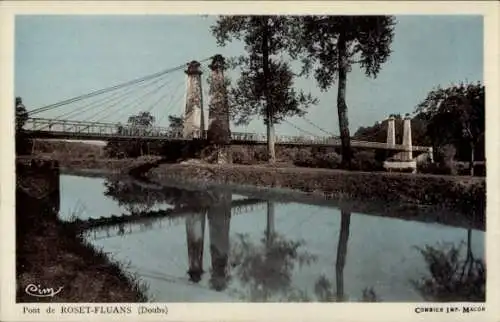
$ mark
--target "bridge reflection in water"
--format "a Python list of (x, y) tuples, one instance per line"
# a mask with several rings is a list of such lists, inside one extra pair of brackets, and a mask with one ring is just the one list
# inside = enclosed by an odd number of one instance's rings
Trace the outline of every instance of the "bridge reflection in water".
[[(174, 218), (149, 219), (121, 224), (122, 233), (101, 234), (98, 229), (89, 230), (87, 236), (90, 240), (129, 234), (135, 234), (169, 226), (174, 229), (169, 232), (179, 231), (175, 226), (186, 226), (182, 230), (186, 242), (181, 256), (185, 259), (181, 261), (189, 283), (221, 293), (233, 292), (235, 288), (239, 290), (238, 297), (248, 301), (268, 302), (277, 300), (284, 301), (352, 301), (352, 296), (346, 295), (345, 271), (351, 234), (351, 212), (341, 208), (338, 228), (332, 227), (335, 232), (331, 237), (331, 253), (334, 254), (333, 267), (324, 268), (326, 273), (317, 275), (312, 295), (304, 293), (300, 286), (293, 285), (294, 275), (298, 266), (306, 267), (318, 261), (318, 255), (310, 253), (306, 250), (304, 241), (277, 234), (276, 223), (276, 203), (268, 200), (234, 199), (231, 190), (207, 190), (203, 191), (172, 187), (158, 187), (122, 182), (107, 182), (107, 193), (123, 203), (133, 204), (148, 203), (146, 208), (153, 209), (159, 201), (168, 201), (174, 209), (183, 210)], [(421, 293), (424, 298), (432, 301), (463, 300), (479, 300), (485, 296), (481, 289), (472, 289), (472, 284), (484, 285), (484, 268), (471, 251), (471, 239), (468, 235), (467, 244), (467, 262), (453, 263), (452, 253), (434, 248), (430, 244), (424, 247), (422, 254), (428, 266), (429, 274), (413, 282), (416, 291)], [(239, 214), (244, 214), (244, 209), (250, 210), (263, 209), (266, 217), (260, 225), (262, 234), (261, 242), (256, 242), (253, 236), (241, 234), (230, 235), (231, 223)], [(447, 282), (446, 289), (455, 290), (450, 294), (443, 291), (443, 280), (439, 280), (439, 274), (445, 272), (447, 267), (464, 267), (465, 274)], [(359, 301), (376, 301), (383, 300), (378, 293), (376, 280), (373, 285), (366, 285), (357, 291)], [(144, 276), (160, 279), (160, 273), (169, 276), (170, 271), (152, 274), (145, 272)], [(456, 291), (458, 287), (469, 290), (465, 293)], [(130, 207), (131, 212), (137, 211), (138, 207)], [(432, 252), (432, 259), (425, 251)], [(177, 256), (176, 247), (174, 253), (169, 256)], [(436, 270), (436, 263), (442, 266)], [(107, 225), (107, 229), (114, 227)]]

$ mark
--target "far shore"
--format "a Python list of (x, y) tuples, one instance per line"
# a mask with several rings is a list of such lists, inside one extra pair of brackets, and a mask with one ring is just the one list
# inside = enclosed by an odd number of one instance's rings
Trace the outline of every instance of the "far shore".
[[(139, 174), (139, 178), (145, 179), (161, 184), (168, 182), (183, 182), (215, 186), (230, 186), (234, 191), (248, 192), (254, 195), (264, 192), (267, 196), (270, 189), (282, 199), (293, 199), (299, 201), (330, 204), (335, 200), (339, 206), (356, 205), (354, 211), (380, 212), (389, 213), (396, 209), (395, 213), (407, 212), (409, 216), (424, 216), (438, 209), (449, 223), (450, 216), (460, 213), (477, 228), (484, 229), (486, 196), (486, 179), (481, 177), (399, 173), (349, 171), (333, 169), (306, 168), (281, 164), (238, 165), (234, 164), (220, 165), (207, 164), (195, 160), (178, 164), (157, 164), (160, 157), (144, 157), (137, 159), (68, 159), (60, 161), (60, 169), (62, 174), (100, 177), (129, 175), (130, 170), (146, 166), (145, 172)], [(460, 225), (463, 218), (454, 220)]]

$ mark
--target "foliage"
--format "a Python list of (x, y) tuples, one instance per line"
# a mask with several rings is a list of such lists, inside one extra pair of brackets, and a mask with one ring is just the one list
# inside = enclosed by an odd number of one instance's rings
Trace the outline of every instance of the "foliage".
[(205, 209), (213, 204), (218, 194), (210, 194), (205, 191), (194, 191), (186, 190), (174, 187), (164, 187), (160, 190), (156, 189), (149, 189), (133, 182), (128, 182), (117, 180), (106, 180), (104, 184), (106, 189), (104, 194), (109, 197), (117, 201), (119, 205), (124, 207), (131, 213), (150, 211), (155, 206), (167, 204), (172, 205), (176, 208), (189, 207), (192, 209), (197, 208)]
[[(109, 157), (136, 157), (151, 153), (150, 152), (150, 143), (143, 140), (135, 140), (126, 142), (117, 140), (109, 140), (105, 148), (106, 152)], [(144, 135), (152, 130), (155, 120), (154, 116), (149, 113), (144, 111), (130, 116), (126, 125), (119, 124), (117, 127), (117, 134), (127, 133), (127, 135)]]
[(20, 97), (16, 97), (15, 102), (15, 115), (16, 131), (18, 131), (22, 129), (28, 118), (28, 114), (26, 108), (22, 102), (22, 98)]
[(168, 117), (169, 123), (169, 131), (168, 129), (169, 134), (173, 135), (174, 134), (181, 135), (182, 133), (183, 128), (184, 124), (184, 120), (182, 117), (173, 115), (169, 115)]
[(290, 20), (297, 19), (289, 16), (221, 16), (211, 30), (219, 45), (224, 46), (233, 40), (241, 40), (245, 45), (246, 54), (233, 59), (234, 67), (238, 66), (241, 70), (241, 74), (234, 87), (229, 91), (229, 98), (232, 115), (237, 124), (248, 124), (254, 116), (262, 116), (267, 127), (269, 162), (275, 162), (274, 139), (274, 124), (278, 123), (289, 116), (303, 115), (308, 107), (317, 101), (310, 96), (293, 89), (293, 82), (294, 74), (289, 64), (280, 58), (287, 48), (288, 40), (293, 36), (289, 34)]
[(307, 265), (316, 260), (316, 256), (298, 250), (303, 245), (304, 241), (292, 241), (286, 240), (283, 236), (273, 233), (271, 238), (267, 237), (263, 237), (260, 244), (255, 244), (248, 240), (248, 235), (239, 234), (237, 240), (232, 248), (231, 259), (235, 272), (243, 284), (249, 287), (249, 295), (251, 301), (258, 301), (269, 300), (277, 295), (287, 299), (291, 296), (295, 298), (298, 294), (291, 284), (291, 276), (296, 264), (300, 266)]
[(345, 101), (347, 77), (347, 73), (351, 70), (353, 64), (358, 63), (368, 77), (376, 77), (380, 71), (382, 64), (387, 61), (391, 53), (390, 46), (394, 36), (395, 19), (391, 16), (304, 16), (297, 19), (291, 28), (296, 36), (292, 38), (291, 52), (294, 57), (298, 56), (302, 57), (303, 67), (303, 73), (309, 75), (314, 69), (314, 76), (322, 90), (326, 90), (334, 84), (334, 79), (338, 78), (338, 86), (337, 107), (342, 145), (342, 163), (344, 167), (351, 167), (351, 158), (350, 137), (348, 119), (348, 109)]
[(481, 144), (484, 151), (485, 122), (485, 87), (481, 83), (471, 84), (462, 83), (445, 88), (438, 88), (430, 92), (424, 100), (417, 106), (416, 111), (420, 118), (428, 121), (427, 130), (428, 136), (432, 138), (434, 147), (435, 145), (454, 144), (458, 151), (464, 147), (468, 148), (471, 175), (474, 175), (473, 166), (476, 153), (475, 149)]
[(423, 257), (428, 267), (430, 275), (412, 283), (417, 290), (423, 295), (426, 300), (435, 301), (451, 301), (455, 302), (472, 301), (485, 301), (486, 268), (482, 259), (475, 259), (470, 249), (470, 244), (469, 244), (466, 258), (464, 260), (461, 255), (461, 246), (457, 247), (453, 245), (438, 247), (434, 247), (427, 245), (423, 248), (417, 248)]
[(143, 111), (136, 115), (133, 115), (128, 118), (128, 124), (133, 127), (152, 127), (155, 121), (155, 117), (150, 114), (150, 112), (145, 112)]
[[(375, 142), (386, 142), (387, 138), (387, 120), (374, 122), (376, 123), (371, 126), (361, 127), (354, 133), (353, 138), (359, 140), (363, 140)], [(412, 137), (412, 144), (414, 145), (427, 146), (431, 144), (430, 138), (428, 137), (426, 132), (427, 122), (418, 117), (414, 117), (411, 121)], [(391, 114), (394, 118), (395, 134), (396, 143), (401, 145), (403, 134), (403, 124), (404, 120), (401, 114)]]
[(379, 171), (383, 170), (383, 163), (377, 160), (376, 156), (374, 151), (361, 150), (356, 152), (353, 157), (352, 168), (356, 170), (365, 171)]

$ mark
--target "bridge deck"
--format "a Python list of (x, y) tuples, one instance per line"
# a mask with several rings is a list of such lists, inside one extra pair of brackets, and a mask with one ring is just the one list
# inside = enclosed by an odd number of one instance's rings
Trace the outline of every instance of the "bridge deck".
[[(189, 137), (185, 137), (181, 132), (172, 130), (166, 127), (133, 127), (125, 125), (111, 123), (75, 121), (40, 118), (29, 118), (23, 128), (30, 137), (35, 138), (69, 139), (84, 140), (139, 140), (184, 141), (188, 142), (194, 139), (202, 140), (206, 140), (206, 131), (201, 131)], [(324, 147), (341, 146), (341, 142), (340, 138), (330, 137), (316, 137), (290, 136), (276, 135), (276, 145), (295, 146), (315, 146)], [(267, 143), (267, 139), (266, 135), (253, 133), (231, 132), (231, 143), (245, 145), (262, 145)], [(355, 140), (351, 139), (351, 147), (389, 150), (408, 151), (408, 147), (403, 145), (398, 144), (390, 145), (386, 143)], [(430, 151), (430, 147), (412, 146), (410, 150), (426, 152)]]

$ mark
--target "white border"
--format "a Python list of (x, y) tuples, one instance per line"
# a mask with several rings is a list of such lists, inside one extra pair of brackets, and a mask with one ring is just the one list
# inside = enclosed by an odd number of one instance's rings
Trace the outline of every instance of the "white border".
[[(13, 87), (14, 15), (19, 14), (228, 14), (306, 14), (475, 14), (484, 16), (484, 80), (486, 87), (487, 116), (486, 121), (487, 148), (486, 152), (488, 164), (487, 191), (487, 297), (486, 312), (456, 315), (441, 313), (414, 314), (417, 304), (361, 303), (329, 304), (312, 303), (304, 304), (168, 304), (169, 314), (165, 316), (153, 315), (140, 315), (141, 320), (225, 320), (238, 321), (283, 319), (288, 321), (309, 319), (329, 321), (335, 319), (350, 321), (367, 320), (394, 321), (415, 321), (424, 318), (429, 321), (440, 321), (452, 318), (457, 320), (500, 321), (499, 298), (500, 285), (498, 276), (499, 268), (499, 209), (498, 187), (500, 183), (497, 162), (497, 153), (500, 149), (499, 127), (495, 122), (500, 120), (499, 105), (499, 50), (498, 39), (500, 6), (494, 1), (387, 2), (375, 1), (343, 2), (339, 1), (323, 2), (314, 1), (292, 2), (278, 1), (274, 2), (200, 1), (103, 1), (99, 2), (85, 1), (0, 1), (0, 90), (1, 154), (0, 184), (1, 200), (0, 243), (2, 258), (1, 262), (0, 321), (38, 321), (56, 319), (65, 321), (94, 319), (105, 320), (113, 318), (137, 320), (137, 304), (132, 304), (134, 314), (123, 317), (116, 315), (22, 315), (22, 304), (15, 304), (14, 243), (14, 166), (13, 121), (14, 113), (12, 107), (14, 94)], [(59, 309), (62, 304), (39, 304), (42, 313), (49, 306)], [(446, 307), (446, 304), (436, 304), (437, 307)]]

